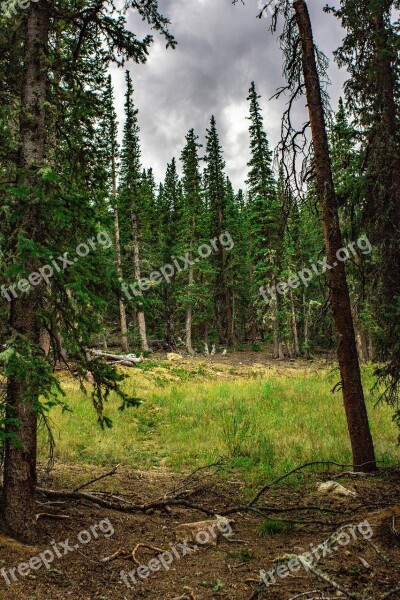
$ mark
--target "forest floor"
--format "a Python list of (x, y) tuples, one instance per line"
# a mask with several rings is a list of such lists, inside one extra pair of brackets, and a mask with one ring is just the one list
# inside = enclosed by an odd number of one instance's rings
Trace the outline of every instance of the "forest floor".
[[(369, 409), (382, 469), (372, 476), (351, 476), (348, 467), (312, 466), (267, 489), (256, 503), (260, 513), (241, 510), (232, 515), (233, 540), (222, 536), (217, 545), (197, 544), (182, 548), (175, 530), (178, 525), (211, 518), (192, 507), (175, 505), (130, 513), (111, 510), (82, 499), (51, 498), (38, 494), (38, 545), (29, 548), (0, 536), (0, 600), (121, 600), (133, 598), (155, 600), (280, 599), (323, 600), (351, 597), (361, 600), (400, 599), (400, 512), (392, 508), (399, 505), (400, 468), (391, 465), (397, 462), (396, 431), (385, 406), (374, 412)], [(89, 403), (65, 374), (60, 374), (74, 413), (55, 412), (52, 423), (56, 430), (56, 463), (49, 472), (43, 452), (39, 473), (39, 486), (54, 490), (73, 490), (121, 463), (116, 473), (82, 490), (112, 501), (119, 497), (136, 505), (167, 497), (180, 499), (208, 508), (214, 515), (249, 502), (255, 492), (273, 479), (308, 460), (335, 460), (348, 463), (348, 445), (339, 394), (330, 394), (338, 375), (324, 360), (274, 362), (263, 353), (238, 354), (169, 362), (165, 356), (152, 357), (130, 376), (127, 384), (144, 402), (134, 413), (118, 413), (117, 399), (110, 399), (109, 414), (115, 423), (113, 429), (100, 434), (95, 428)], [(131, 556), (102, 561), (123, 549), (130, 552), (139, 544), (152, 545), (155, 549), (138, 548), (135, 556), (144, 567), (162, 552), (170, 552), (165, 565), (142, 579), (134, 573), (136, 583), (128, 578), (129, 588), (121, 577), (121, 571), (129, 572), (138, 568)], [(326, 541), (335, 531), (348, 524), (355, 525), (314, 554), (313, 566), (330, 579), (325, 581), (299, 562), (297, 570), (284, 568), (294, 556), (310, 551)], [(319, 495), (316, 484), (333, 479), (357, 495), (340, 498)], [(30, 569), (19, 566), (41, 555), (50, 560), (49, 568)], [(274, 570), (270, 585), (256, 596), (261, 570)], [(370, 382), (371, 374), (367, 367), (363, 377)], [(218, 464), (207, 469), (195, 470), (213, 462)], [(50, 515), (63, 515), (65, 519), (54, 519)]]

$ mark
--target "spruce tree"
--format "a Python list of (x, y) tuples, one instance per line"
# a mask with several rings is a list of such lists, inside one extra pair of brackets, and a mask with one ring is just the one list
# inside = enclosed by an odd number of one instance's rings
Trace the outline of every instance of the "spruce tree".
[(200, 145), (193, 129), (191, 129), (186, 136), (186, 144), (181, 155), (181, 160), (183, 168), (182, 189), (183, 193), (181, 206), (179, 210), (179, 218), (177, 232), (177, 243), (176, 251), (182, 255), (187, 253), (191, 263), (188, 268), (188, 272), (184, 274), (186, 281), (185, 287), (178, 294), (179, 304), (185, 311), (185, 340), (186, 348), (189, 354), (194, 355), (193, 338), (192, 334), (193, 330), (194, 313), (200, 304), (201, 294), (202, 273), (204, 272), (204, 264), (199, 261), (195, 262), (198, 255), (194, 253), (200, 246), (204, 240), (203, 236), (204, 210), (202, 194), (201, 176), (199, 166), (199, 151)]
[[(259, 295), (266, 288), (274, 287), (278, 282), (280, 267), (279, 261), (281, 253), (281, 233), (280, 210), (272, 164), (272, 154), (264, 127), (262, 114), (259, 99), (254, 82), (252, 82), (248, 99), (250, 103), (250, 118), (251, 124), (249, 129), (251, 158), (248, 164), (249, 170), (247, 182), (249, 202), (249, 223), (253, 271), (251, 276), (252, 284), (252, 295), (253, 303), (262, 320), (265, 313), (265, 302)], [(279, 294), (275, 294), (272, 302), (273, 310), (274, 352), (276, 358), (283, 358), (281, 342), (280, 309), (280, 301)]]
[(138, 112), (133, 103), (133, 86), (130, 72), (126, 71), (125, 120), (121, 153), (120, 182), (119, 194), (120, 198), (121, 214), (123, 214), (127, 237), (130, 241), (135, 291), (135, 308), (142, 351), (150, 351), (147, 337), (143, 298), (143, 293), (139, 285), (142, 275), (141, 245), (143, 241), (142, 234), (142, 203), (143, 195), (142, 172), (140, 157), (141, 155), (138, 122), (137, 118)]
[[(225, 164), (217, 130), (215, 117), (211, 116), (210, 129), (207, 130), (207, 139), (205, 160), (206, 164), (205, 175), (205, 191), (210, 214), (211, 228), (210, 233), (212, 238), (217, 238), (227, 230), (227, 223), (226, 204), (227, 200), (226, 187)], [(222, 247), (220, 251), (214, 255), (212, 261), (215, 271), (214, 288), (215, 310), (215, 319), (220, 343), (232, 344), (232, 314), (231, 295), (226, 281), (228, 256), (226, 249)]]
[[(109, 164), (110, 192), (110, 207), (114, 215), (114, 237), (115, 257), (117, 278), (121, 286), (123, 282), (122, 260), (120, 234), (119, 211), (117, 189), (118, 157), (118, 129), (117, 118), (114, 106), (114, 93), (112, 83), (111, 75), (108, 75), (107, 82), (103, 101), (104, 107), (104, 113), (103, 129), (104, 137), (102, 141), (105, 147), (106, 159)], [(121, 337), (121, 350), (126, 353), (129, 351), (127, 321), (125, 303), (122, 297), (122, 291), (120, 288), (119, 293), (119, 317)]]

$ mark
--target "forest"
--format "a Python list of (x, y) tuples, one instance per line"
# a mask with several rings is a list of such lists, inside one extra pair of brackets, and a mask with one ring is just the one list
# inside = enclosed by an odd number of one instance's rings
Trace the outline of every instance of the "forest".
[[(7, 0), (0, 6), (0, 600), (111, 600), (145, 598), (161, 600), (343, 598), (366, 600), (400, 599), (399, 406), (400, 372), (400, 0), (335, 0), (336, 7), (299, 0), (192, 0), (192, 8), (178, 0)], [(213, 70), (221, 69), (221, 44), (243, 27), (243, 39), (233, 39), (241, 53), (256, 47), (255, 25), (267, 55), (274, 42), (279, 75), (256, 61), (244, 74), (245, 86), (225, 78), (219, 91), (211, 86)], [(186, 82), (169, 97), (165, 114), (157, 114), (156, 88), (142, 89), (163, 54), (171, 58), (172, 69), (156, 83), (170, 92), (174, 63)], [(198, 77), (207, 99), (193, 94), (194, 68), (182, 68), (181, 44), (187, 56), (207, 67)], [(228, 121), (216, 98), (222, 92), (227, 106), (239, 89), (236, 100), (247, 114)], [(234, 151), (229, 128), (241, 127), (240, 152)], [(272, 99), (264, 94), (269, 78), (278, 81)], [(210, 37), (199, 43), (203, 18)], [(213, 14), (218, 14), (216, 36), (212, 38)], [(326, 36), (335, 48), (325, 53)]]

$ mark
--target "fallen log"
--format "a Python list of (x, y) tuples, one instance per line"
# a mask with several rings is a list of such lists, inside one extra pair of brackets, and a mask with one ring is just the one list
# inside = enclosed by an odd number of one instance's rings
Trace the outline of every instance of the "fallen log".
[(97, 357), (101, 357), (107, 360), (112, 362), (114, 364), (121, 364), (125, 366), (136, 366), (137, 363), (143, 362), (143, 353), (138, 357), (134, 354), (129, 354), (123, 355), (113, 354), (105, 351), (94, 349), (90, 349), (90, 354)]

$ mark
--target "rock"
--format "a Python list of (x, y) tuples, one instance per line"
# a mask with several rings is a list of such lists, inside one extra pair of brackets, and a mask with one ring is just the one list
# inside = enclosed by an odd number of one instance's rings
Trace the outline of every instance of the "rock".
[(168, 353), (167, 355), (167, 359), (171, 362), (183, 361), (183, 357), (179, 354), (175, 353)]
[(318, 484), (317, 487), (319, 494), (324, 495), (336, 496), (345, 497), (357, 497), (357, 493), (353, 491), (346, 488), (340, 484), (334, 481), (329, 481), (327, 482)]
[(232, 533), (232, 529), (231, 525), (234, 521), (230, 519), (216, 515), (216, 518), (208, 520), (178, 525), (175, 530), (176, 538), (177, 541), (184, 540), (190, 543), (195, 543), (203, 545), (210, 545), (215, 546), (220, 542), (223, 537), (229, 538)]

